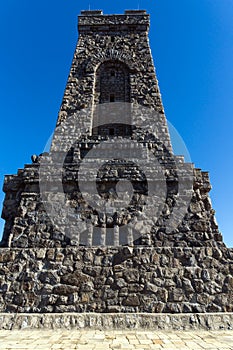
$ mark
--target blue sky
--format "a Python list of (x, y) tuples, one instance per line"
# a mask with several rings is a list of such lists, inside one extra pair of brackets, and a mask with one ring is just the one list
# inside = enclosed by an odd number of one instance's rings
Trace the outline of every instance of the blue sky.
[[(105, 13), (122, 13), (126, 9), (146, 9), (151, 16), (150, 42), (167, 118), (178, 131), (184, 140), (195, 166), (205, 171), (209, 171), (212, 185), (211, 197), (219, 225), (227, 245), (233, 247), (233, 187), (232, 183), (233, 171), (232, 155), (233, 147), (233, 0), (142, 0), (115, 2), (105, 1), (49, 0), (8, 0), (0, 3), (0, 14), (1, 52), (0, 58), (1, 94), (1, 121), (0, 186), (2, 187), (4, 174), (14, 174), (26, 163), (30, 163), (30, 155), (41, 153), (54, 128), (70, 67), (77, 38), (77, 16), (82, 9), (103, 9)], [(3, 229), (3, 220), (0, 222), (0, 236)], [(0, 192), (0, 203), (3, 202), (4, 194)]]

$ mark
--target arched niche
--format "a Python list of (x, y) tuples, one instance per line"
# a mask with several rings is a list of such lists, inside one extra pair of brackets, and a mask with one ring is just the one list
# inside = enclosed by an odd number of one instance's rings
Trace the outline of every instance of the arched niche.
[[(95, 73), (94, 107), (95, 106), (108, 103), (108, 104), (115, 103), (112, 109), (110, 105), (107, 109), (106, 116), (103, 108), (98, 108), (94, 111), (93, 118), (93, 134), (96, 135), (113, 137), (118, 136), (131, 136), (131, 131), (130, 114), (129, 107), (122, 107), (123, 103), (130, 103), (130, 70), (126, 64), (117, 60), (109, 60), (100, 64)], [(110, 109), (113, 113), (108, 113)]]

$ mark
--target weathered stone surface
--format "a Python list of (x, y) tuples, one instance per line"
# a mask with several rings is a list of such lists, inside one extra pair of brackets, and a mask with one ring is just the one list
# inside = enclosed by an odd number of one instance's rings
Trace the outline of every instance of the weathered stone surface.
[(129, 296), (125, 299), (123, 301), (123, 305), (126, 306), (138, 306), (140, 305), (140, 301), (138, 296), (136, 295), (131, 295)]
[(132, 329), (143, 330), (143, 329), (156, 331), (157, 330), (210, 330), (214, 331), (221, 330), (233, 330), (233, 313), (220, 313), (190, 314), (157, 314), (139, 313), (131, 314), (116, 312), (118, 313), (82, 313), (62, 313), (44, 314), (35, 313), (31, 314), (27, 313), (23, 314), (16, 314), (2, 313), (0, 316), (0, 329), (22, 329), (31, 328), (40, 329), (44, 328), (51, 329), (104, 329), (108, 330), (115, 329)]
[[(69, 295), (73, 293), (78, 291), (78, 288), (74, 286), (68, 285), (58, 285), (53, 288), (53, 292), (54, 294), (63, 295)], [(66, 302), (66, 300), (63, 301)]]
[[(101, 266), (93, 267), (92, 262), (99, 253), (99, 248), (78, 247), (74, 248), (75, 257), (79, 256), (79, 265), (74, 258), (69, 268), (73, 271), (68, 274), (65, 259), (57, 265), (56, 260), (58, 256), (70, 256), (70, 248), (40, 248), (40, 255), (44, 257), (36, 261), (37, 248), (23, 249), (23, 255), (17, 248), (11, 248), (11, 256), (15, 258), (0, 264), (1, 271), (8, 271), (0, 275), (1, 307), (2, 312), (62, 312), (61, 310), (68, 312), (74, 311), (81, 312), (90, 311), (103, 312), (107, 311), (122, 312), (185, 312), (233, 312), (232, 276), (229, 272), (229, 254), (232, 250), (223, 247), (221, 262), (213, 258), (217, 262), (211, 270), (206, 269), (205, 247), (199, 247), (189, 248), (189, 253), (198, 258), (195, 267), (185, 266), (185, 260), (187, 253), (187, 248), (179, 248), (179, 257), (176, 258), (180, 266), (179, 270), (164, 265), (163, 255), (167, 257), (167, 248), (162, 253), (161, 248), (147, 247), (142, 250), (136, 247), (131, 250), (131, 258), (127, 259), (120, 265), (114, 265), (113, 259), (111, 265), (106, 267), (103, 259)], [(107, 260), (123, 248), (109, 248), (102, 252)], [(169, 248), (169, 254), (177, 255), (177, 248)], [(140, 261), (140, 268), (131, 266), (134, 261)], [(153, 258), (156, 253), (162, 258), (155, 263)], [(35, 257), (34, 263), (28, 266), (26, 262)], [(87, 255), (93, 257), (89, 263), (85, 262)], [(0, 254), (4, 253), (6, 249), (0, 248)], [(15, 266), (22, 266), (16, 270)], [(95, 271), (94, 277), (91, 271)]]

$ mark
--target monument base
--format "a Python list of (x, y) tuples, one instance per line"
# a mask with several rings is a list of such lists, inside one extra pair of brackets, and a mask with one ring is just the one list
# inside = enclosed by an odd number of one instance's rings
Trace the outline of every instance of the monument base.
[(138, 313), (134, 314), (130, 313), (58, 313), (33, 314), (27, 313), (20, 314), (0, 313), (0, 330), (23, 329), (76, 329), (119, 330), (123, 329), (154, 330), (152, 331), (161, 330), (233, 330), (233, 313), (217, 313), (193, 314), (189, 313), (183, 314), (170, 314)]

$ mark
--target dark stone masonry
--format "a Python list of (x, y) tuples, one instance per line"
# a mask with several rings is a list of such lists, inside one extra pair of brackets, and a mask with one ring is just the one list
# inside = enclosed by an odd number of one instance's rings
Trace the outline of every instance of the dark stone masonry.
[[(209, 196), (211, 188), (208, 173), (195, 168), (181, 157), (173, 154), (170, 138), (148, 40), (149, 16), (146, 11), (125, 11), (125, 15), (103, 15), (102, 11), (82, 11), (78, 22), (79, 37), (57, 122), (50, 153), (32, 156), (32, 164), (28, 164), (15, 175), (6, 175), (4, 185), (5, 198), (2, 216), (6, 222), (0, 250), (0, 313), (7, 313), (110, 313), (161, 313), (174, 314), (231, 313), (233, 309), (233, 249), (226, 248), (218, 228)], [(90, 204), (87, 193), (91, 186), (88, 172), (99, 160), (92, 152), (98, 150), (97, 154), (105, 159), (112, 144), (117, 155), (100, 164), (96, 178), (97, 195), (108, 203), (117, 199), (116, 190), (119, 181), (124, 180), (132, 184), (132, 197), (124, 210), (102, 212)], [(132, 144), (130, 161), (122, 157), (124, 145), (118, 140), (126, 140)], [(137, 163), (137, 157), (148, 160), (151, 154), (156, 162), (148, 161), (142, 170)], [(70, 219), (73, 214), (81, 222), (89, 222), (82, 231), (76, 220)], [(62, 182), (56, 172), (60, 165), (60, 156), (62, 160)], [(90, 153), (82, 178), (80, 168)], [(151, 187), (156, 188), (154, 196), (149, 197)], [(54, 217), (49, 215), (54, 204)], [(148, 216), (143, 215), (146, 205)], [(163, 184), (166, 188), (164, 196)]]

